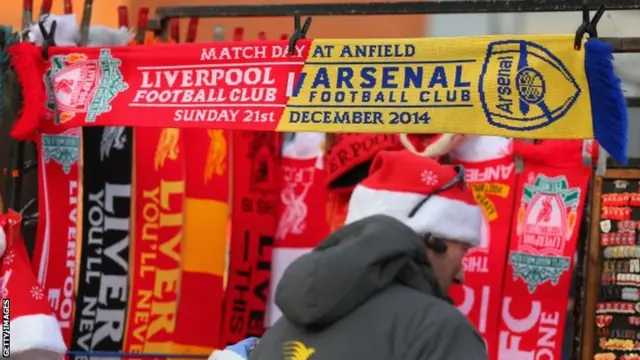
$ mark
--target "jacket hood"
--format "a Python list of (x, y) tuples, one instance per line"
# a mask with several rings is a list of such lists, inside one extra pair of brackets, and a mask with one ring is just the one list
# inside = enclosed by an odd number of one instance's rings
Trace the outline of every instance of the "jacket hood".
[(414, 231), (396, 219), (381, 215), (375, 215), (345, 226), (330, 235), (313, 251), (300, 257), (285, 270), (276, 290), (275, 302), (288, 320), (299, 326), (325, 326), (340, 320), (380, 291), (395, 283), (399, 283), (441, 298), (448, 299), (436, 279), (427, 258), (423, 241)]

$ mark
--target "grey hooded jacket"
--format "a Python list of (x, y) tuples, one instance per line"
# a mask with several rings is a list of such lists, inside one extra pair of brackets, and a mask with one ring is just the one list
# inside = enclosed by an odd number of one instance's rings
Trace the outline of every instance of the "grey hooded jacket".
[(485, 344), (477, 332), (465, 317), (451, 305), (438, 283), (427, 260), (424, 242), (415, 232), (397, 220), (383, 215), (367, 218), (343, 227), (326, 238), (314, 251), (299, 258), (287, 268), (277, 288), (275, 301), (284, 315), (263, 337), (250, 356), (250, 360), (481, 360), (487, 359)]

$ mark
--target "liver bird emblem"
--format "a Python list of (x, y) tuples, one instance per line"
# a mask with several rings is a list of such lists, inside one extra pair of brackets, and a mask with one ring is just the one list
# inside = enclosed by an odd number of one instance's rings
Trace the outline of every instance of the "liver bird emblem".
[(171, 160), (175, 160), (178, 158), (179, 150), (179, 146), (180, 130), (175, 128), (167, 128), (162, 130), (158, 143), (156, 150), (155, 159), (155, 171), (159, 170), (165, 163), (167, 159)]
[(306, 347), (304, 344), (298, 341), (287, 341), (284, 346), (284, 354), (285, 360), (306, 360), (310, 359), (315, 352), (315, 349)]
[(553, 207), (551, 203), (551, 198), (549, 197), (545, 197), (542, 201), (541, 209), (540, 209), (538, 214), (537, 216), (536, 223), (548, 222), (551, 220), (551, 216), (553, 211)]
[(226, 167), (227, 145), (223, 130), (208, 130), (207, 133), (209, 137), (210, 141), (209, 147), (206, 160), (204, 178), (204, 182), (207, 183), (212, 180), (214, 174), (219, 176), (223, 175)]

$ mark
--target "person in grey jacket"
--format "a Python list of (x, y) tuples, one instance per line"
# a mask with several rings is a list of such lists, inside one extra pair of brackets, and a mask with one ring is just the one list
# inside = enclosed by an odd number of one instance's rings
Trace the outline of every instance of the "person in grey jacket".
[(330, 235), (311, 252), (300, 257), (287, 268), (277, 287), (275, 301), (284, 315), (264, 335), (249, 356), (250, 360), (482, 360), (487, 359), (484, 341), (468, 320), (452, 305), (447, 293), (453, 281), (461, 281), (462, 260), (468, 248), (479, 245), (482, 214), (470, 190), (464, 186), (464, 169), (442, 165), (430, 159), (406, 151), (380, 152), (372, 164), (369, 177), (356, 187), (350, 201), (346, 225)]

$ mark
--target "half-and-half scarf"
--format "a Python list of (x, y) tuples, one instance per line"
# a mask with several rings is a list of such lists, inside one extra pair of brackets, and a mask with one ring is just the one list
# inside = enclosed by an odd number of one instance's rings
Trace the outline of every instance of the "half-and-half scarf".
[[(41, 49), (27, 43), (12, 46), (9, 51), (27, 102), (56, 108), (59, 116), (52, 122), (42, 122), (37, 107), (24, 112), (13, 129), (13, 136), (26, 138), (37, 129), (48, 132), (79, 126), (125, 125), (130, 126), (185, 127), (306, 132), (452, 133), (542, 139), (596, 139), (618, 162), (625, 162), (628, 126), (626, 103), (612, 64), (612, 46), (595, 39), (587, 40), (579, 50), (574, 49), (574, 35), (502, 35), (496, 36), (453, 38), (342, 40), (301, 40), (289, 55), (286, 41), (232, 42), (104, 48), (54, 48), (49, 51), (49, 61), (43, 60)], [(43, 85), (43, 76), (50, 83), (48, 95)]]

